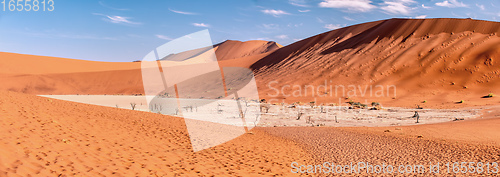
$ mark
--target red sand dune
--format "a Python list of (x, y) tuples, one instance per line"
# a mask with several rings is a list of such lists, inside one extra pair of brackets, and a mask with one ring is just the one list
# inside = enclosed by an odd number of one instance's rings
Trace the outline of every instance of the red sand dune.
[[(304, 85), (311, 85), (315, 86), (324, 85), (326, 79), (328, 86), (342, 85), (346, 86), (351, 85), (361, 86), (363, 91), (366, 85), (395, 85), (397, 89), (397, 96), (385, 94), (379, 98), (367, 95), (354, 97), (348, 98), (357, 101), (380, 102), (384, 105), (414, 107), (417, 103), (424, 107), (446, 107), (497, 104), (498, 99), (486, 99), (480, 98), (492, 92), (500, 94), (500, 49), (500, 23), (495, 22), (465, 19), (389, 19), (346, 27), (311, 37), (279, 49), (255, 63), (252, 67), (256, 73), (259, 89), (262, 98), (283, 100), (290, 102), (300, 101), (305, 102), (313, 101), (312, 90), (306, 96), (303, 90), (301, 96), (284, 98), (282, 94), (275, 96), (276, 90), (271, 89), (266, 85), (273, 81), (280, 82), (271, 86), (280, 90), (284, 85), (300, 85), (304, 91)], [(320, 97), (316, 96), (319, 102), (338, 103), (338, 97), (344, 96), (341, 92), (335, 96), (335, 87), (332, 92), (326, 93), (334, 96)], [(289, 94), (298, 89), (285, 88), (285, 94)], [(463, 99), (465, 103), (456, 105)], [(428, 102), (423, 104), (424, 99)]]
[(244, 57), (257, 55), (265, 53), (272, 52), (282, 47), (284, 47), (275, 42), (269, 41), (264, 41), (256, 40), (243, 42), (239, 41), (229, 40), (224, 41), (224, 42), (214, 45), (215, 53), (219, 61), (224, 60), (235, 59)]
[[(139, 62), (100, 62), (68, 59), (60, 58), (7, 53), (0, 53), (0, 78), (4, 84), (0, 85), (0, 89), (33, 94), (139, 94), (144, 93)], [(259, 41), (249, 41), (245, 42), (235, 41), (225, 41), (225, 42), (215, 45), (214, 49), (221, 66), (243, 67), (247, 68), (255, 62), (281, 46), (275, 42)], [(184, 59), (189, 58), (185, 55), (194, 55), (193, 51), (178, 55)]]
[(27, 75), (44, 74), (76, 73), (89, 72), (113, 71), (120, 70), (128, 70), (140, 68), (140, 63), (134, 62), (102, 62), (81, 60), (51, 57), (30, 55), (1, 52), (0, 53), (0, 74), (17, 74), (21, 75), (23, 74)]

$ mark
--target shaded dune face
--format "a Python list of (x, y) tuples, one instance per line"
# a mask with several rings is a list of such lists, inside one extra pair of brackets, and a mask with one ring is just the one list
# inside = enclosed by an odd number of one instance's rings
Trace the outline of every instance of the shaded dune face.
[[(327, 86), (342, 85), (346, 87), (350, 85), (361, 86), (362, 90), (367, 86), (380, 85), (384, 86), (393, 85), (397, 88), (397, 95), (386, 95), (377, 98), (373, 95), (360, 96), (359, 92), (354, 98), (359, 100), (380, 101), (388, 105), (413, 106), (423, 100), (434, 100), (429, 106), (439, 106), (443, 104), (456, 102), (462, 99), (472, 101), (469, 106), (483, 104), (481, 98), (491, 92), (500, 91), (499, 82), (500, 73), (499, 68), (500, 50), (500, 23), (494, 22), (465, 19), (391, 19), (356, 25), (332, 31), (308, 38), (280, 49), (255, 63), (251, 67), (256, 73), (259, 89), (263, 98), (274, 99), (287, 102), (304, 101), (308, 102), (316, 98), (320, 102), (330, 102), (341, 97), (347, 97), (346, 94), (330, 94), (326, 97), (313, 97), (310, 90), (307, 96), (303, 90), (301, 95), (288, 97), (278, 94), (267, 85), (271, 82), (275, 81), (273, 88), (281, 89), (286, 85), (298, 85), (303, 89), (305, 85), (311, 85), (317, 87), (327, 82)], [(290, 93), (295, 90), (285, 88), (285, 92)]]

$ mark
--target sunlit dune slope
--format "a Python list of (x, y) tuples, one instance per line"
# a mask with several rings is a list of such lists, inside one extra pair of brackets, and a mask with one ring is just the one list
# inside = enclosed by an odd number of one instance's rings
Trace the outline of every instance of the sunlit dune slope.
[[(256, 74), (261, 97), (278, 101), (292, 102), (299, 101), (306, 102), (313, 101), (315, 96), (319, 102), (338, 103), (341, 97), (341, 102), (354, 101), (381, 102), (385, 105), (413, 107), (418, 104), (424, 107), (446, 107), (497, 104), (499, 100), (481, 98), (491, 93), (500, 93), (500, 22), (495, 22), (467, 19), (390, 19), (346, 27), (311, 37), (279, 49), (251, 66)], [(341, 85), (346, 87), (345, 92), (349, 92), (348, 85), (354, 85), (357, 91), (355, 96), (344, 95), (340, 90), (335, 94), (335, 85)], [(383, 94), (375, 95), (377, 85), (384, 86)], [(314, 95), (312, 90), (304, 91), (306, 84), (315, 87)], [(295, 85), (303, 90), (293, 95)], [(391, 89), (390, 85), (394, 85), (398, 89), (395, 94)], [(317, 86), (326, 84), (329, 90)], [(362, 95), (367, 85), (369, 91)]]

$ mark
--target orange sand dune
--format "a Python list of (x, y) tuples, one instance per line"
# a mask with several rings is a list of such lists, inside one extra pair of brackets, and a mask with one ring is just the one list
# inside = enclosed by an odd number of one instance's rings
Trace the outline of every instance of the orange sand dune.
[[(144, 93), (140, 68), (140, 63), (136, 62), (125, 62), (121, 63), (88, 61), (18, 54), (8, 53), (0, 53), (2, 65), (0, 63), (0, 78), (3, 83), (0, 87), (0, 89), (33, 94), (140, 94)], [(240, 67), (249, 68), (249, 66), (270, 53), (276, 49), (280, 45), (274, 42), (260, 41), (249, 41), (245, 42), (233, 41), (227, 41), (215, 46), (215, 54), (221, 58), (220, 67)], [(186, 59), (186, 55), (183, 54), (178, 56)], [(186, 52), (192, 54), (194, 51)], [(241, 58), (231, 58), (241, 56)]]
[(137, 69), (140, 68), (140, 63), (132, 62), (102, 62), (81, 60), (51, 57), (30, 55), (0, 52), (0, 74), (45, 74), (68, 73), (93, 72), (123, 70)]
[[(0, 90), (6, 90), (18, 92), (42, 95), (57, 94), (92, 94), (96, 95), (109, 94), (144, 94), (144, 89), (142, 83), (141, 69), (133, 69), (131, 70), (122, 70), (106, 71), (86, 72), (64, 73), (42, 74), (4, 74), (0, 73), (0, 80), (4, 83), (0, 85)], [(240, 67), (247, 68), (255, 62), (270, 53), (261, 54), (235, 59), (220, 61), (219, 63), (220, 67)]]
[(190, 50), (165, 56), (162, 60), (175, 61), (183, 61), (191, 59), (204, 54), (211, 55), (215, 54), (218, 61), (228, 60), (247, 57), (258, 55), (265, 53), (273, 52), (283, 46), (275, 42), (271, 41), (267, 41), (255, 40), (242, 42), (233, 40), (227, 40), (223, 42), (215, 45), (197, 49)]
[(82, 104), (45, 98), (13, 92), (0, 91), (0, 168), (0, 176), (60, 176), (179, 176), (215, 175), (220, 176), (249, 176), (264, 175), (268, 176), (289, 174), (288, 164), (294, 161), (306, 162), (310, 159), (308, 154), (293, 142), (270, 136), (260, 131), (254, 131), (254, 134), (247, 134), (216, 147), (193, 153), (190, 142), (188, 133), (183, 119), (159, 114)]
[(142, 78), (140, 69), (135, 69), (133, 70), (121, 70), (109, 71), (89, 72), (46, 74), (0, 74), (0, 78), (3, 83), (0, 87), (1, 90), (6, 90), (25, 93), (36, 94), (92, 94), (96, 95), (109, 94), (140, 94), (145, 92), (142, 86)]
[(214, 45), (215, 53), (219, 61), (240, 58), (244, 57), (257, 55), (265, 53), (272, 52), (284, 46), (272, 41), (266, 41), (256, 40), (243, 42), (239, 41), (232, 40), (228, 40), (221, 43)]
[[(252, 65), (252, 69), (256, 72), (261, 97), (278, 101), (293, 102), (298, 101), (307, 102), (312, 101), (315, 96), (319, 102), (338, 103), (338, 97), (348, 97), (340, 91), (335, 95), (335, 88), (325, 91), (324, 87), (312, 97), (313, 91), (302, 91), (286, 98), (281, 90), (286, 85), (292, 86), (284, 89), (286, 95), (292, 94), (296, 89), (292, 89), (294, 85), (303, 89), (307, 85), (312, 85), (316, 89), (327, 81), (327, 87), (338, 85), (355, 85), (357, 89), (365, 90), (365, 86), (374, 85), (393, 85), (397, 87), (396, 97), (392, 92), (379, 97), (369, 92), (363, 96), (359, 90), (356, 96), (352, 96), (347, 100), (374, 102), (380, 102), (387, 106), (403, 106), (414, 107), (417, 103), (424, 107), (458, 107), (493, 104), (499, 104), (498, 99), (486, 99), (480, 98), (492, 92), (500, 94), (500, 50), (500, 23), (495, 22), (465, 19), (390, 19), (346, 27), (311, 37), (279, 49)], [(272, 83), (272, 88), (268, 86), (273, 80), (279, 83)], [(318, 94), (329, 95), (319, 98)], [(457, 103), (464, 100), (462, 104)]]

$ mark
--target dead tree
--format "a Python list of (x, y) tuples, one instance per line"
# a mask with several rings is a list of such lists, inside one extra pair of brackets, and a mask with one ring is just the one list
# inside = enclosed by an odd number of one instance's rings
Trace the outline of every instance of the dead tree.
[(134, 110), (135, 110), (136, 103), (130, 103), (133, 111)]
[(265, 108), (265, 113), (269, 113), (268, 112), (270, 108), (270, 105), (266, 103), (262, 104), (261, 102), (260, 108), (260, 112), (264, 112), (263, 111)]
[(416, 118), (416, 123), (419, 123), (419, 115), (417, 111), (416, 110), (412, 118)]
[(302, 112), (298, 112), (297, 117), (296, 121), (297, 120), (301, 120), (300, 119), (303, 114)]

